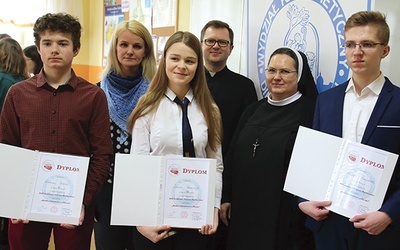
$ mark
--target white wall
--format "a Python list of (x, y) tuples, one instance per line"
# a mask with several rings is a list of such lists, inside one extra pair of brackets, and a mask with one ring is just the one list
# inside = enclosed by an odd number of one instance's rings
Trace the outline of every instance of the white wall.
[(391, 48), (391, 50), (387, 58), (383, 59), (381, 66), (383, 74), (387, 76), (394, 84), (400, 86), (400, 67), (399, 63), (400, 53), (400, 16), (400, 0), (376, 0), (373, 4), (372, 9), (383, 12), (387, 14), (387, 20), (391, 31), (391, 35), (389, 44)]
[[(254, 29), (260, 29), (253, 27), (249, 28), (246, 5), (248, 7), (248, 1), (260, 2), (259, 6), (266, 6), (265, 2), (272, 2), (272, 0), (221, 0), (217, 1), (213, 0), (192, 0), (191, 21), (190, 31), (199, 36), (201, 29), (205, 23), (212, 19), (219, 19), (228, 23), (233, 29), (235, 34), (234, 49), (228, 61), (228, 67), (232, 70), (248, 76), (258, 85), (260, 81), (254, 77), (251, 71), (255, 70), (251, 62), (249, 67), (249, 61), (255, 58), (250, 58), (247, 53), (248, 49), (254, 50), (255, 44), (251, 44), (250, 48), (247, 47), (248, 38), (247, 35), (253, 33)], [(377, 10), (387, 14), (387, 18), (391, 31), (391, 37), (390, 41), (391, 51), (388, 57), (382, 61), (382, 72), (391, 79), (393, 83), (400, 86), (400, 68), (397, 62), (400, 57), (400, 29), (399, 25), (400, 7), (400, 0), (366, 0), (367, 4), (362, 6), (368, 6), (373, 10)], [(336, 0), (343, 5), (348, 5), (348, 0)]]
[(246, 23), (244, 18), (245, 6), (245, 0), (192, 0), (191, 7), (191, 12), (190, 31), (200, 38), (200, 32), (202, 28), (208, 21), (216, 19), (228, 23), (234, 32), (234, 48), (228, 60), (228, 67), (232, 70), (238, 72), (246, 72), (245, 68), (247, 63), (246, 55), (241, 52), (243, 47), (245, 51), (246, 39), (242, 36)]

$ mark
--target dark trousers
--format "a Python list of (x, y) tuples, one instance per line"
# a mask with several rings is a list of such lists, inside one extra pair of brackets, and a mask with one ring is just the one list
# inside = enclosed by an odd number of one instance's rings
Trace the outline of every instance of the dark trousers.
[(400, 245), (399, 241), (400, 237), (400, 232), (399, 227), (395, 227), (391, 225), (384, 230), (380, 235), (370, 235), (364, 230), (354, 228), (353, 223), (349, 222), (347, 218), (331, 212), (326, 220), (324, 220), (320, 228), (315, 234), (316, 245), (318, 250), (392, 250), (400, 250)]
[(211, 249), (209, 245), (209, 236), (200, 234), (197, 229), (174, 229), (177, 233), (164, 239), (159, 242), (155, 244), (146, 238), (142, 235), (134, 228), (133, 232), (135, 249), (144, 250), (197, 250), (207, 250)]
[(96, 250), (133, 250), (133, 244), (132, 240), (133, 234), (133, 227), (121, 226), (110, 226), (111, 209), (112, 197), (113, 185), (109, 183), (105, 183), (102, 189), (96, 198), (96, 210), (95, 214), (96, 218), (96, 221), (94, 225), (94, 231)]
[(0, 250), (5, 250), (9, 249), (8, 242), (8, 219), (6, 218), (0, 217)]
[(210, 246), (209, 250), (223, 250), (227, 249), (227, 242), (228, 232), (228, 228), (220, 218), (217, 232), (215, 234), (211, 235), (210, 236), (210, 242), (209, 244)]
[(33, 249), (38, 250), (47, 250), (51, 232), (53, 231), (55, 246), (57, 250), (90, 250), (91, 236), (93, 228), (94, 214), (94, 207), (85, 208), (85, 218), (83, 224), (73, 229), (67, 229), (62, 227), (58, 224), (47, 223), (30, 221), (28, 224), (12, 224), (10, 219), (9, 222), (9, 244), (11, 249), (16, 250), (29, 250)]

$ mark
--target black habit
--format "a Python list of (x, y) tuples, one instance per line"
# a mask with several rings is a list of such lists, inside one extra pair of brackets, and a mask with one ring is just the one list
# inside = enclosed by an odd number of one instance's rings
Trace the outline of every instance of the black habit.
[(236, 127), (241, 115), (250, 104), (257, 102), (257, 95), (255, 89), (254, 83), (248, 78), (229, 70), (226, 66), (222, 70), (217, 72), (213, 77), (206, 68), (205, 70), (207, 83), (213, 98), (220, 110), (222, 118), (223, 128), (223, 135), (222, 152), (224, 157), (225, 157), (230, 145), (232, 137), (235, 131)]
[(317, 92), (305, 55), (301, 53), (304, 63), (301, 77), (298, 83), (298, 90), (302, 94), (300, 98), (285, 105), (279, 106), (270, 104), (266, 98), (250, 105), (241, 118), (231, 144), (229, 152), (224, 163), (223, 197), (222, 202), (231, 202), (231, 219), (229, 223), (228, 244), (228, 249), (236, 249), (240, 250), (249, 249), (255, 250), (262, 249), (281, 250), (298, 249), (312, 249), (313, 244), (312, 233), (304, 227), (305, 216), (298, 207), (297, 197), (282, 190), (284, 183), (292, 151), (299, 126), (312, 127), (312, 123)]
[[(231, 195), (224, 195), (224, 199), (230, 200), (232, 204), (231, 211), (231, 219), (229, 227), (228, 249), (292, 249), (291, 244), (301, 245), (301, 240), (305, 216), (297, 207), (297, 197), (282, 191), (290, 158), (299, 125), (311, 127), (314, 108), (313, 102), (302, 96), (300, 99), (286, 106), (274, 106), (263, 100), (249, 108), (248, 112), (244, 114), (244, 118), (251, 116), (244, 124), (238, 124), (242, 127), (232, 147), (232, 158), (228, 160), (233, 167), (231, 172), (227, 170), (224, 182), (228, 182), (229, 177), (233, 179), (231, 183), (224, 183), (224, 190), (231, 189)], [(250, 110), (256, 105), (256, 110)]]

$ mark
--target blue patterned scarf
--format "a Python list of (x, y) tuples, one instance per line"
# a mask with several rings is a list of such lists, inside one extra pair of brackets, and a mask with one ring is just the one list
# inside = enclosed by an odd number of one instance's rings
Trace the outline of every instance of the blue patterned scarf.
[(100, 86), (104, 91), (107, 98), (110, 117), (121, 129), (121, 137), (119, 143), (122, 144), (125, 142), (128, 137), (127, 124), (126, 126), (127, 120), (132, 111), (135, 107), (140, 97), (147, 91), (149, 84), (147, 80), (142, 76), (142, 70), (140, 69), (136, 75), (132, 77), (122, 77), (113, 73), (111, 73), (101, 81)]

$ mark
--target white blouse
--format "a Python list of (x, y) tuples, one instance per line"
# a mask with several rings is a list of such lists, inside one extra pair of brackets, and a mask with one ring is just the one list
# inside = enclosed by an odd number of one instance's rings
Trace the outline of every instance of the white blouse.
[[(157, 109), (137, 119), (133, 128), (132, 137), (131, 154), (144, 155), (183, 155), (182, 128), (182, 111), (179, 105), (174, 102), (176, 95), (172, 90), (168, 88)], [(220, 208), (220, 204), (222, 189), (222, 176), (223, 166), (221, 145), (219, 145), (217, 151), (213, 151), (208, 144), (208, 129), (203, 115), (193, 95), (192, 89), (185, 95), (190, 102), (188, 106), (188, 116), (192, 131), (196, 158), (212, 158), (217, 160), (215, 195), (215, 207)]]

